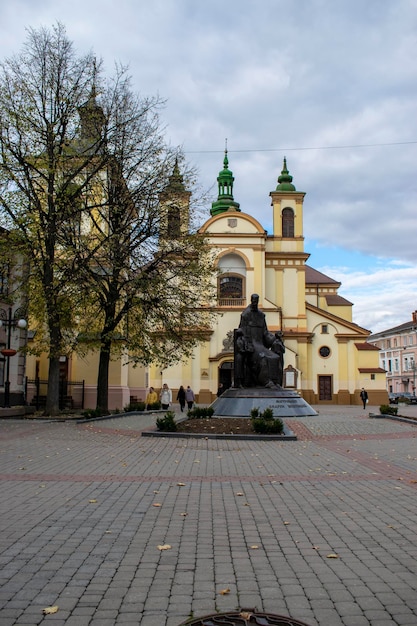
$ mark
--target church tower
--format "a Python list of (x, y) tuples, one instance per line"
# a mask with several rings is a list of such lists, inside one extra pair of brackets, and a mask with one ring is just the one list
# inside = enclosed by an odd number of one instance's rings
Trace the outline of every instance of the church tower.
[(305, 263), (309, 256), (304, 251), (303, 220), (303, 204), (305, 193), (298, 191), (293, 183), (293, 178), (288, 171), (286, 158), (284, 157), (283, 166), (276, 189), (270, 193), (273, 210), (273, 236), (268, 238), (266, 260), (268, 283), (272, 288), (275, 300), (282, 306), (283, 314), (283, 327), (285, 331), (298, 335), (305, 336), (306, 330), (305, 287)]
[(188, 233), (189, 229), (189, 215), (191, 192), (186, 189), (184, 184), (183, 177), (180, 172), (178, 161), (176, 158), (173, 170), (166, 187), (160, 195), (161, 216), (160, 217), (160, 237), (165, 240), (178, 238)]

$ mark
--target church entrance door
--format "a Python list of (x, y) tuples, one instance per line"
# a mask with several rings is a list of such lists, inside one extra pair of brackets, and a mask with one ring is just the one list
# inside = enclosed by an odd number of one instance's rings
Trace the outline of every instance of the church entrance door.
[(332, 376), (320, 375), (318, 378), (319, 397), (319, 401), (332, 401)]
[(234, 365), (233, 361), (229, 361), (231, 362), (226, 362), (222, 363), (218, 371), (218, 384), (222, 383), (225, 390), (231, 387), (233, 382)]

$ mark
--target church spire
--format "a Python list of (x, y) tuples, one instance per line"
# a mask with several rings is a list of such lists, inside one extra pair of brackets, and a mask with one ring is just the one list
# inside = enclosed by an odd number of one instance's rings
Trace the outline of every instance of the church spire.
[(219, 174), (217, 179), (218, 185), (218, 200), (212, 203), (212, 207), (210, 211), (212, 216), (214, 216), (227, 211), (231, 208), (237, 211), (240, 211), (240, 207), (239, 203), (235, 202), (233, 198), (233, 185), (234, 179), (232, 171), (228, 167), (229, 163), (227, 153), (227, 138), (226, 140), (225, 154), (223, 162), (223, 169)]
[(166, 192), (184, 192), (186, 191), (182, 174), (181, 174), (178, 163), (178, 159), (176, 156), (174, 167), (167, 186), (166, 188)]
[(295, 187), (292, 183), (293, 177), (289, 173), (287, 166), (286, 157), (284, 157), (283, 168), (281, 174), (278, 178), (278, 184), (275, 191), (296, 191)]
[(97, 102), (97, 97), (96, 74), (97, 76), (96, 64), (94, 64), (92, 83), (90, 94), (87, 102), (78, 108), (81, 124), (81, 142), (84, 148), (90, 149), (98, 147), (104, 138), (105, 123), (106, 119), (103, 109)]

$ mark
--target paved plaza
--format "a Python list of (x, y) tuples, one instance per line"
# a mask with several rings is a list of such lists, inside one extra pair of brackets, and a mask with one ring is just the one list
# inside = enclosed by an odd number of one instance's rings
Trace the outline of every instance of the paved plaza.
[[(287, 420), (298, 441), (225, 440), (140, 437), (155, 421), (145, 416), (128, 416), (86, 423), (3, 419), (0, 423), (0, 487), (1, 491), (0, 550), (0, 626), (64, 625), (69, 626), (178, 626), (188, 618), (243, 609), (289, 616), (313, 626), (417, 626), (417, 424), (369, 417), (378, 408), (315, 406), (319, 416)], [(417, 415), (417, 407), (399, 408), (400, 414)], [(51, 606), (55, 612), (43, 614)]]

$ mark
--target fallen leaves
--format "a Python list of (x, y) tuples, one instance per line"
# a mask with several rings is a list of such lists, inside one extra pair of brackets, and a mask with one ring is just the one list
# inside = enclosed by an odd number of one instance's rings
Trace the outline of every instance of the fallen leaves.
[(58, 612), (59, 608), (59, 607), (55, 605), (56, 606), (51, 606), (44, 608), (42, 612), (43, 612), (44, 615), (54, 614)]
[(157, 548), (161, 551), (163, 551), (171, 549), (173, 547), (169, 544), (165, 544), (161, 545), (158, 545)]
[(219, 591), (220, 596), (221, 595), (226, 595), (230, 593), (230, 588), (226, 588)]
[(335, 553), (331, 553), (327, 555), (326, 558), (332, 559), (336, 559), (339, 558), (339, 555)]

